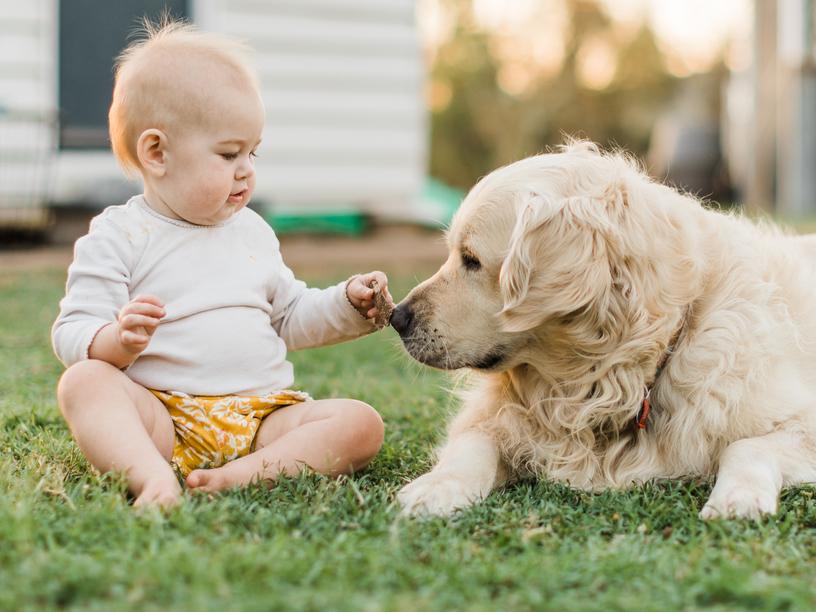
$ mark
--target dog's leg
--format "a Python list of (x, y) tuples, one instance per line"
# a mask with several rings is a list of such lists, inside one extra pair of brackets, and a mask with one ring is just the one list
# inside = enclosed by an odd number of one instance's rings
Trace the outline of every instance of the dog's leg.
[(493, 439), (484, 433), (472, 430), (454, 434), (439, 453), (439, 459), (432, 471), (418, 478), (407, 485), (398, 493), (398, 500), (402, 505), (404, 514), (450, 515), (456, 510), (470, 505), (485, 498), (491, 490), (505, 482), (507, 476), (499, 455), (499, 451)]
[(717, 480), (709, 498), (700, 514), (702, 519), (727, 518), (758, 518), (764, 514), (774, 514), (777, 509), (779, 492), (783, 486), (816, 481), (816, 439), (808, 439), (807, 434), (799, 432), (779, 431), (760, 437), (738, 440), (727, 447), (720, 458)]

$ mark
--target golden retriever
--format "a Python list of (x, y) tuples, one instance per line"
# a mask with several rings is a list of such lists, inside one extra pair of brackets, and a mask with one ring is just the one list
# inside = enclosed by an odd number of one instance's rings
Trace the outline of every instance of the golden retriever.
[(499, 169), (482, 179), (467, 195), (448, 230), (449, 258), (436, 274), (415, 288), (399, 306), (391, 319), (409, 354), (421, 362), (442, 369), (468, 368), (474, 374), (433, 469), (404, 487), (397, 496), (407, 514), (447, 514), (483, 499), (493, 489), (517, 477), (535, 476), (560, 480), (582, 489), (621, 488), (658, 478), (716, 476), (716, 483), (700, 517), (752, 517), (775, 512), (781, 486), (816, 481), (816, 238), (787, 236), (779, 230), (704, 208), (696, 199), (653, 181), (622, 153), (601, 153), (592, 143), (572, 142), (555, 153), (531, 157)]

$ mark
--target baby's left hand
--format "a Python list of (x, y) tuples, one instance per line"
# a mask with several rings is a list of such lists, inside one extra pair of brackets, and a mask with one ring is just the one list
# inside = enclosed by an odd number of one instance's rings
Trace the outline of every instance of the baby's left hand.
[(370, 319), (376, 317), (378, 313), (374, 300), (374, 291), (371, 286), (375, 280), (378, 284), (381, 292), (386, 299), (389, 306), (393, 309), (394, 305), (393, 299), (388, 290), (387, 284), (388, 282), (386, 275), (378, 270), (370, 273), (355, 276), (350, 279), (346, 286), (346, 293), (350, 302), (358, 311), (363, 316)]

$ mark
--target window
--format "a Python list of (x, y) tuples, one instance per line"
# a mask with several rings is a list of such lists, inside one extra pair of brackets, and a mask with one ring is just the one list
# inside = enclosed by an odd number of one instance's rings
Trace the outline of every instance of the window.
[(165, 11), (177, 18), (188, 16), (188, 1), (182, 0), (61, 0), (59, 4), (58, 84), (59, 112), (59, 141), (61, 149), (107, 149), (109, 145), (107, 115), (111, 100), (113, 81), (113, 62), (145, 16), (156, 19)]

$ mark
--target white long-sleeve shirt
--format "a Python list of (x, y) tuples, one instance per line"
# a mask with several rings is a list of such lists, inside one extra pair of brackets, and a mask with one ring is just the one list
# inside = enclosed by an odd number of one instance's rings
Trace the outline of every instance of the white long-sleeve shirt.
[(109, 207), (92, 220), (89, 233), (76, 241), (74, 261), (69, 268), (66, 292), (51, 334), (56, 355), (67, 367), (88, 357), (88, 350), (99, 329), (115, 321), (121, 308), (139, 294), (155, 295), (165, 303), (165, 313), (147, 348), (125, 372), (133, 381), (152, 389), (184, 392), (193, 395), (261, 394), (290, 387), (294, 381), (292, 364), (286, 359), (287, 350), (321, 346), (355, 338), (373, 330), (372, 322), (362, 317), (345, 296), (345, 282), (326, 289), (307, 288), (283, 262), (276, 235), (264, 220), (247, 208), (217, 226), (199, 226), (168, 218), (152, 210), (141, 195), (123, 205)]

